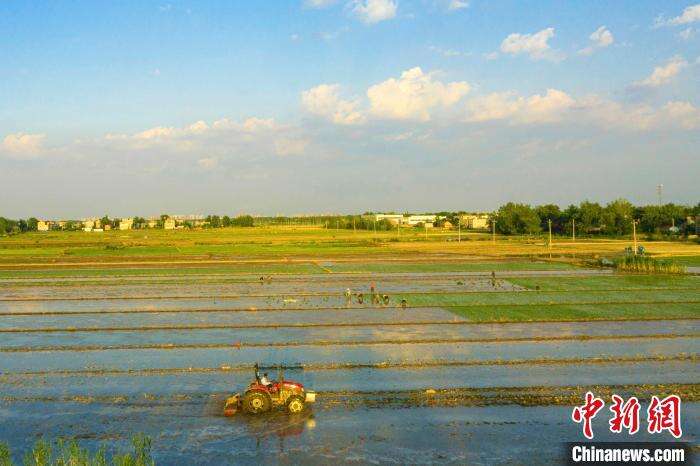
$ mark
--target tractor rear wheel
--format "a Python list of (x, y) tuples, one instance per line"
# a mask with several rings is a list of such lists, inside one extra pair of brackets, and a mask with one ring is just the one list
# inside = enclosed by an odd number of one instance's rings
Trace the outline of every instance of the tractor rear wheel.
[(271, 407), (271, 401), (268, 394), (258, 391), (251, 391), (244, 395), (242, 403), (243, 408), (247, 413), (256, 414), (269, 411)]
[(303, 411), (305, 407), (304, 399), (301, 396), (295, 395), (288, 397), (286, 408), (287, 406), (287, 411), (291, 414), (297, 414)]

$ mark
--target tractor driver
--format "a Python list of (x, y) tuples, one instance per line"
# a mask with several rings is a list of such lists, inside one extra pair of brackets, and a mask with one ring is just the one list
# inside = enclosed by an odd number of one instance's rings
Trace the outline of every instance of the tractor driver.
[(264, 373), (260, 380), (260, 383), (265, 386), (268, 386), (272, 384), (268, 378), (268, 374), (266, 373)]

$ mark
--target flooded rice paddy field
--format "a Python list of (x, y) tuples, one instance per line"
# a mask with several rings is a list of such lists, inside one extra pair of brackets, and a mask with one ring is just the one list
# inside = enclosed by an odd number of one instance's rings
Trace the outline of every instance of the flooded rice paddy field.
[[(564, 460), (563, 442), (581, 440), (580, 426), (569, 421), (571, 408), (564, 406), (499, 406), (388, 408), (319, 410), (299, 416), (276, 415), (258, 418), (233, 419), (216, 416), (207, 402), (182, 402), (148, 405), (129, 405), (62, 403), (59, 410), (50, 402), (15, 403), (0, 410), (4, 421), (11, 422), (13, 426), (6, 439), (23, 449), (28, 448), (38, 430), (50, 436), (65, 435), (68, 429), (85, 445), (95, 448), (105, 441), (113, 448), (127, 449), (130, 430), (135, 426), (153, 438), (156, 464), (180, 465), (201, 464), (473, 464), (479, 465), (508, 464), (532, 464), (532, 457), (544, 464), (558, 464)], [(688, 403), (684, 405), (686, 440), (696, 444), (700, 404)], [(593, 424), (596, 440), (613, 441), (618, 437), (607, 431), (605, 418), (595, 418)], [(673, 441), (669, 434), (651, 436), (642, 430), (634, 438), (640, 441)]]
[[(571, 399), (556, 394), (565, 387), (575, 387), (576, 397), (585, 386), (611, 391), (617, 386), (660, 393), (672, 386), (684, 399), (684, 440), (697, 443), (700, 312), (672, 320), (586, 321), (475, 323), (452, 309), (453, 303), (489, 309), (507, 305), (548, 306), (585, 304), (611, 307), (639, 302), (666, 307), (678, 302), (691, 309), (697, 301), (697, 281), (659, 287), (616, 284), (615, 276), (595, 271), (498, 271), (496, 282), (482, 272), (467, 272), (282, 275), (268, 276), (209, 274), (170, 277), (166, 275), (0, 278), (0, 438), (23, 452), (39, 435), (76, 437), (94, 446), (107, 441), (111, 447), (125, 446), (133, 433), (141, 431), (153, 436), (155, 456), (161, 464), (309, 464), (396, 463), (513, 464), (535, 453), (550, 462), (560, 461), (562, 442), (580, 440), (579, 427), (570, 421)], [(244, 416), (230, 419), (220, 416), (223, 397), (246, 386), (256, 361), (272, 374), (276, 365), (285, 365), (285, 375), (319, 392), (319, 403), (300, 418), (276, 415), (253, 419)], [(520, 278), (554, 280), (566, 276), (569, 284), (561, 290), (539, 290)], [(388, 306), (370, 302), (370, 284), (391, 297)], [(572, 277), (610, 277), (606, 285), (580, 285)], [(437, 389), (438, 400), (425, 399), (426, 389)], [(407, 296), (407, 309), (400, 308), (397, 296)], [(549, 394), (544, 397), (531, 397), (532, 390)], [(343, 294), (348, 287), (354, 293), (349, 300)], [(508, 395), (491, 396), (504, 389)], [(604, 440), (605, 425), (598, 426)]]

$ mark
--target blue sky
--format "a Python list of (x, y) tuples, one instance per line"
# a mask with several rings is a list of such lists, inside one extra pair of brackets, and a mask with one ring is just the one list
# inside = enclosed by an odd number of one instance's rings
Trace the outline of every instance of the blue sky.
[(425, 0), (294, 0), (268, 2), (140, 1), (6, 2), (0, 3), (0, 172), (0, 216), (151, 215), (161, 213), (298, 213), (379, 210), (490, 210), (507, 201), (571, 203), (587, 199), (605, 202), (621, 196), (640, 203), (655, 201), (655, 185), (663, 182), (667, 200), (694, 204), (700, 199), (696, 176), (700, 173), (700, 3), (668, 1), (560, 2)]

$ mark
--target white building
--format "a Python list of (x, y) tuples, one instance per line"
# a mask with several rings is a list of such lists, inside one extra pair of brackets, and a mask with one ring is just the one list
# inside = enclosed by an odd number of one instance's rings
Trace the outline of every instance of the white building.
[(436, 215), (411, 215), (406, 219), (406, 223), (411, 226), (414, 226), (418, 224), (423, 224), (429, 227), (432, 227), (434, 222), (438, 219)]
[(490, 218), (488, 214), (468, 214), (466, 215), (462, 215), (460, 218), (461, 223), (469, 229), (488, 229), (490, 222)]
[(404, 216), (400, 214), (376, 214), (373, 219), (377, 221), (386, 220), (395, 225), (401, 224), (405, 224)]
[(120, 220), (119, 225), (119, 230), (128, 230), (132, 229), (133, 225), (133, 218), (125, 218)]

